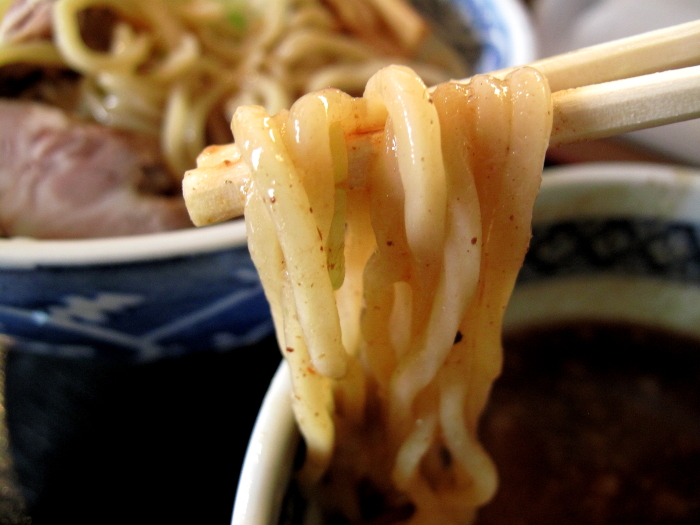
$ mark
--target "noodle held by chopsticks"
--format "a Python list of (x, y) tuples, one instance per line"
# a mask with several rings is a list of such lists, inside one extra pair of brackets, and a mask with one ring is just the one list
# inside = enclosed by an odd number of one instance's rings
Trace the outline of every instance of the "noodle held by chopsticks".
[[(478, 421), (501, 365), (501, 319), (529, 243), (531, 216), (551, 127), (551, 97), (545, 80), (534, 69), (522, 68), (502, 80), (476, 75), (469, 84), (442, 83), (431, 95), (414, 71), (398, 66), (383, 69), (371, 78), (361, 99), (331, 89), (304, 96), (288, 111), (271, 117), (260, 107), (239, 107), (232, 124), (241, 156), (250, 169), (245, 210), (250, 250), (271, 305), (282, 355), (289, 361), (293, 387), (292, 405), (308, 450), (301, 475), (312, 501), (329, 514), (339, 513), (352, 523), (365, 523), (381, 515), (387, 522), (469, 524), (479, 506), (488, 501), (498, 486), (495, 468), (476, 438)], [(384, 132), (371, 134), (381, 154), (367, 157), (363, 187), (352, 186), (345, 138), (357, 130), (380, 125)], [(370, 491), (385, 503), (376, 516), (368, 517), (362, 499)]]

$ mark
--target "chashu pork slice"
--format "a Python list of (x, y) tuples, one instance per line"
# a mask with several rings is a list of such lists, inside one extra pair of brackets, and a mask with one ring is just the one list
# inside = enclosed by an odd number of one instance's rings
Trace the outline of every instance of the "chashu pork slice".
[(191, 226), (183, 200), (162, 162), (157, 140), (70, 117), (61, 110), (44, 104), (5, 99), (0, 99), (0, 227), (0, 234), (7, 236), (28, 236), (38, 238), (78, 238), (129, 235), (177, 229)]
[(51, 13), (56, 0), (14, 0), (9, 6), (4, 16), (0, 22), (0, 42), (15, 43), (50, 38), (52, 28)]

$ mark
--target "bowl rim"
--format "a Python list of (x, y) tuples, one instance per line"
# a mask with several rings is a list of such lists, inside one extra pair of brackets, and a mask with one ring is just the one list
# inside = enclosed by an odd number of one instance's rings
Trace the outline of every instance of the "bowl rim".
[[(594, 162), (581, 164), (549, 167), (544, 169), (542, 184), (534, 207), (533, 220), (534, 225), (554, 219), (594, 217), (598, 216), (619, 217), (632, 216), (650, 218), (681, 218), (687, 221), (700, 221), (700, 207), (694, 204), (700, 193), (700, 168), (685, 166), (638, 162)], [(638, 194), (629, 192), (630, 187), (637, 191), (643, 187), (645, 192), (644, 207), (640, 207)], [(603, 189), (607, 192), (592, 199), (589, 193), (593, 188), (598, 192)]]
[(0, 268), (11, 268), (24, 269), (42, 266), (79, 266), (127, 263), (183, 257), (248, 246), (244, 220), (235, 220), (230, 222), (199, 228), (194, 227), (178, 230), (138, 235), (85, 239), (48, 240), (19, 237), (0, 239)]
[[(282, 360), (271, 381), (258, 413), (245, 454), (234, 502), (231, 525), (243, 525), (254, 524), (267, 525), (272, 523), (279, 515), (292, 471), (292, 459), (300, 438), (298, 433), (291, 404), (291, 378), (286, 360)], [(265, 501), (261, 502), (255, 500), (255, 494), (267, 494)]]

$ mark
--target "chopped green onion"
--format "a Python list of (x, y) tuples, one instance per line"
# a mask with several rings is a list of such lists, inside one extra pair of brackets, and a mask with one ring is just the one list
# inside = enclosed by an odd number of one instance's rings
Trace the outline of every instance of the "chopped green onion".
[(231, 9), (227, 14), (227, 19), (236, 31), (245, 31), (247, 23), (247, 18), (245, 14), (241, 11)]

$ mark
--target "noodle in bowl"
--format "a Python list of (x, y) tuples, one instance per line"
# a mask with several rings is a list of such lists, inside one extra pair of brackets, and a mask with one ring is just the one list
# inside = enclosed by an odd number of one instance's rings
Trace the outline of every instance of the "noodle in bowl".
[[(580, 322), (618, 323), (650, 327), (699, 341), (700, 291), (696, 270), (700, 262), (699, 255), (693, 247), (700, 222), (700, 179), (697, 172), (659, 165), (627, 164), (596, 164), (584, 166), (546, 169), (533, 216), (533, 240), (504, 319), (504, 336), (533, 328)], [(295, 455), (300, 439), (289, 399), (291, 386), (288, 367), (283, 363), (273, 380), (258, 417), (241, 474), (232, 523), (238, 525), (253, 523), (276, 524), (301, 522), (304, 504), (290, 482)], [(312, 515), (304, 523), (319, 523)]]
[[(206, 349), (226, 350), (251, 344), (270, 334), (273, 330), (268, 307), (247, 250), (245, 228), (241, 221), (203, 228), (105, 239), (73, 240), (37, 240), (25, 238), (0, 239), (0, 286), (3, 290), (0, 313), (0, 343), (16, 350), (66, 356), (106, 357), (143, 361), (175, 356)], [(504, 68), (529, 62), (535, 58), (535, 45), (529, 21), (524, 9), (517, 0), (461, 0), (452, 2), (475, 32), (482, 46), (482, 55), (475, 68), (481, 72)]]

